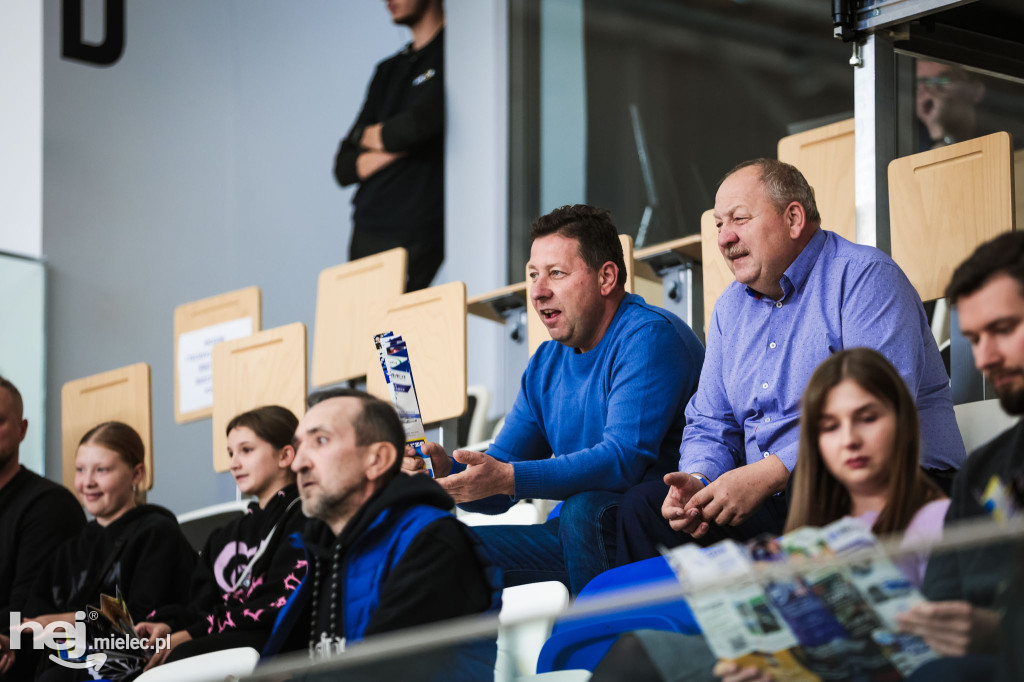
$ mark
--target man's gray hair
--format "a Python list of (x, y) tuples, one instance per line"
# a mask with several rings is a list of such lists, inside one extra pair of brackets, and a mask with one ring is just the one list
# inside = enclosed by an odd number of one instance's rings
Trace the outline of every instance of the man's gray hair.
[(736, 172), (747, 167), (754, 166), (759, 169), (761, 183), (769, 199), (776, 207), (780, 213), (791, 203), (795, 201), (803, 206), (807, 222), (815, 226), (820, 226), (821, 218), (817, 208), (813, 189), (799, 170), (790, 164), (774, 159), (758, 158), (742, 162), (726, 173), (719, 185)]

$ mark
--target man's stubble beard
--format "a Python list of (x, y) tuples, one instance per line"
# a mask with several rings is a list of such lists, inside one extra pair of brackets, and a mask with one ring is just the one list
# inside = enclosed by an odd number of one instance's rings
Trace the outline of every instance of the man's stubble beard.
[(1008, 414), (1014, 416), (1019, 416), (1024, 415), (1024, 388), (1017, 390), (1010, 390), (1003, 392), (996, 391), (1002, 409)]
[(351, 516), (349, 508), (353, 495), (353, 491), (345, 491), (341, 493), (332, 495), (322, 494), (307, 499), (300, 496), (303, 514), (308, 518), (316, 518), (327, 523), (341, 515)]
[(412, 27), (420, 21), (426, 13), (430, 0), (418, 0), (413, 9), (405, 16), (394, 19), (393, 23), (397, 25), (402, 25)]

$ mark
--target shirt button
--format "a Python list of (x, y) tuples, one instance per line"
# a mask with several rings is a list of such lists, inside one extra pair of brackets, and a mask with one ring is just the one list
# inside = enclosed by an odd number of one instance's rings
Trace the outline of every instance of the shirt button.
[(763, 458), (768, 458), (770, 455), (770, 453), (768, 452), (764, 452), (763, 454)]
[(781, 308), (783, 307), (783, 303), (780, 301), (779, 301), (775, 303), (775, 307), (777, 308)]
[(765, 423), (769, 423), (771, 422), (771, 418), (769, 417), (765, 417), (764, 421)]
[(769, 386), (770, 385), (766, 382), (761, 384), (763, 389), (767, 389)]
[(772, 342), (768, 345), (771, 349), (775, 349), (777, 346), (776, 342)]

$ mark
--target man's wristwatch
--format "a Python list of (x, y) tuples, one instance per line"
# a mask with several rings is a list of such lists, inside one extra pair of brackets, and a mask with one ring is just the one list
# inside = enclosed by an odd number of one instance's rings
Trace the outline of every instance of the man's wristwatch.
[(698, 473), (692, 473), (692, 471), (690, 475), (699, 480), (703, 483), (705, 487), (709, 485), (711, 481), (707, 477), (702, 474)]

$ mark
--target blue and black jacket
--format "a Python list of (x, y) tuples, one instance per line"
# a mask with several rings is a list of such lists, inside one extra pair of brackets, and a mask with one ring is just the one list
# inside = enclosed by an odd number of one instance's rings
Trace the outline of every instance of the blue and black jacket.
[[(452, 516), (453, 501), (436, 482), (425, 476), (398, 476), (366, 502), (337, 538), (323, 522), (311, 521), (300, 535), (294, 534), (290, 541), (304, 549), (309, 565), (308, 574), (280, 611), (271, 636), (262, 654), (264, 659), (281, 652), (306, 648), (312, 639), (344, 637), (347, 647), (374, 634), (475, 614), (500, 610), (500, 575), (488, 562), (475, 534)], [(461, 645), (434, 657), (444, 668), (444, 679), (480, 679), (492, 673), (497, 649), (493, 636), (486, 640)], [(316, 623), (311, 623), (313, 578), (319, 564), (320, 586)], [(331, 576), (334, 550), (341, 547), (338, 585), (332, 585)], [(331, 588), (335, 589), (335, 632), (330, 632)]]

